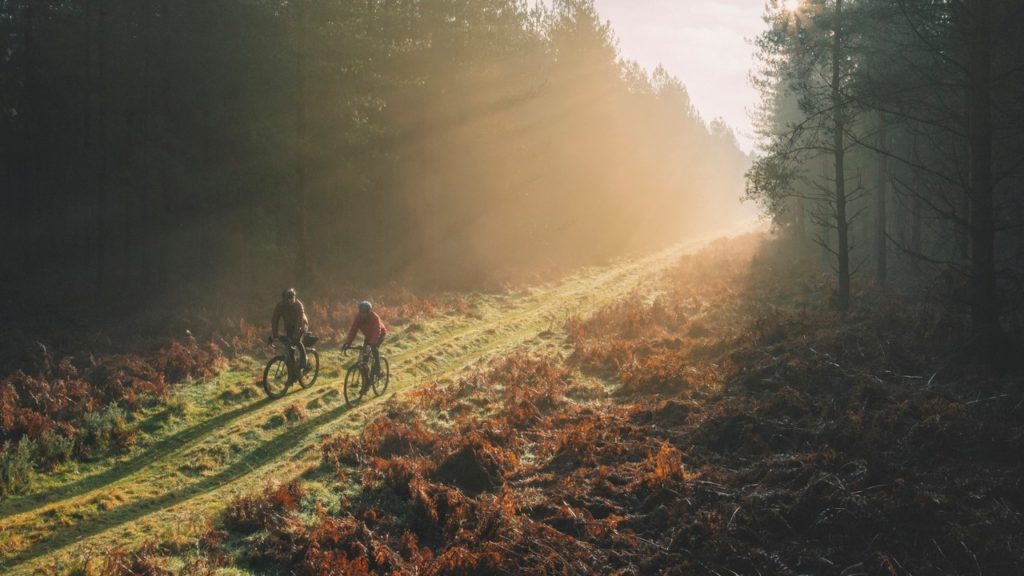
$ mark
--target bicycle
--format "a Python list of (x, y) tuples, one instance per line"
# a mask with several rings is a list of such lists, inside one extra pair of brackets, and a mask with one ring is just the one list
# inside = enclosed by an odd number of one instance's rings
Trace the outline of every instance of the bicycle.
[(296, 361), (297, 346), (291, 342), (290, 338), (283, 336), (277, 338), (277, 347), (275, 356), (268, 361), (264, 370), (263, 379), (263, 387), (266, 394), (272, 399), (277, 399), (285, 395), (291, 386), (297, 381), (302, 388), (308, 388), (314, 384), (318, 376), (320, 364), (319, 355), (314, 346), (319, 338), (307, 332), (303, 337), (303, 343), (306, 349), (307, 366), (300, 371)]
[[(355, 401), (362, 399), (368, 389), (372, 388), (375, 396), (379, 396), (385, 392), (390, 382), (390, 372), (388, 360), (384, 355), (380, 355), (379, 370), (374, 371), (372, 365), (372, 347), (365, 343), (360, 349), (359, 356), (357, 360), (347, 368), (343, 387), (346, 404), (350, 405)], [(350, 350), (355, 348), (348, 348), (343, 350), (343, 354)]]

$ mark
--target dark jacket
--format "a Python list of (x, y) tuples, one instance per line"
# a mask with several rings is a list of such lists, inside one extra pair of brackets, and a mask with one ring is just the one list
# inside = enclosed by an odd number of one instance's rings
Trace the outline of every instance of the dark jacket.
[(283, 320), (284, 324), (285, 335), (292, 336), (296, 336), (298, 332), (307, 330), (309, 324), (301, 302), (297, 299), (293, 302), (281, 301), (275, 308), (272, 320), (272, 329), (274, 337), (278, 335), (278, 323)]

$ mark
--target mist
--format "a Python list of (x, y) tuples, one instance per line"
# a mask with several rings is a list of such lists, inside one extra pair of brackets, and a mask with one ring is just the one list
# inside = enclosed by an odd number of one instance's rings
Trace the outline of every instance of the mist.
[(1024, 566), (1024, 3), (1014, 0), (722, 0), (0, 0), (0, 510), (0, 573), (111, 576), (146, 574), (442, 575), (659, 574), (1022, 574)]
[(620, 59), (613, 31), (588, 1), (531, 7), (516, 1), (433, 3), (124, 2), (1, 4), (9, 48), (1, 63), (3, 211), (0, 221), (13, 271), (2, 286), (8, 302), (82, 303), (248, 293), (290, 285), (318, 287), (391, 283), (427, 289), (492, 289), (508, 282), (544, 277), (620, 255), (660, 247), (728, 224), (740, 217), (744, 172), (749, 162), (728, 125), (700, 118), (679, 78)]

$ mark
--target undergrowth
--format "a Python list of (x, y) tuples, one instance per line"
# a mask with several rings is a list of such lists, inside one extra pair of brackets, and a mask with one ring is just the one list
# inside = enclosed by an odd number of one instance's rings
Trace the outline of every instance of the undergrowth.
[[(157, 336), (140, 321), (137, 334), (124, 334), (125, 344), (112, 348), (108, 338), (67, 330), (49, 339), (62, 341), (58, 348), (5, 333), (0, 338), (5, 343), (0, 356), (0, 498), (25, 490), (36, 473), (46, 473), (69, 462), (94, 460), (108, 455), (124, 453), (135, 445), (139, 431), (134, 416), (140, 409), (166, 404), (170, 412), (184, 414), (189, 407), (171, 393), (175, 386), (211, 377), (227, 366), (266, 352), (267, 325), (230, 317), (215, 319), (203, 311), (178, 310), (172, 322), (166, 322)], [(383, 292), (377, 309), (391, 325), (403, 325), (441, 314), (471, 315), (474, 310), (467, 299), (451, 296), (425, 298), (392, 286)], [(338, 341), (347, 331), (352, 315), (351, 295), (331, 299), (332, 304), (311, 301), (307, 310), (316, 332), (327, 342)], [(305, 409), (291, 405), (284, 415), (289, 422), (306, 419)], [(202, 343), (180, 324), (207, 335)], [(182, 336), (167, 338), (174, 331)]]
[[(222, 542), (215, 562), (279, 574), (862, 574), (1020, 574), (1024, 569), (1024, 394), (1019, 382), (955, 360), (957, 320), (939, 305), (901, 299), (898, 290), (879, 296), (861, 294), (863, 306), (842, 317), (828, 310), (829, 285), (812, 264), (751, 236), (716, 244), (699, 255), (686, 258), (656, 286), (566, 325), (570, 357), (512, 354), (447, 386), (427, 383), (400, 400), (392, 399), (360, 435), (324, 438), (320, 468), (234, 500), (212, 531)], [(167, 562), (176, 552), (153, 544), (142, 549), (150, 562)]]

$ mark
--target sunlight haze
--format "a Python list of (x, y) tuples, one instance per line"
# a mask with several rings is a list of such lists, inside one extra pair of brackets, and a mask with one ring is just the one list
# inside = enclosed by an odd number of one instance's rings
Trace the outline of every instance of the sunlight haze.
[(0, 576), (396, 576), (675, 574), (1024, 575), (1024, 97), (1024, 0), (0, 0), (0, 234), (5, 250), (0, 305)]
[(758, 95), (747, 79), (755, 51), (749, 41), (765, 26), (761, 20), (764, 4), (758, 0), (727, 0), (712, 2), (697, 0), (596, 0), (596, 4), (603, 18), (609, 20), (619, 41), (619, 49), (622, 57), (636, 61), (646, 68), (653, 69), (660, 63), (686, 86), (694, 104), (706, 122), (720, 116), (733, 128), (742, 147), (749, 152), (754, 141), (748, 111), (756, 105)]

